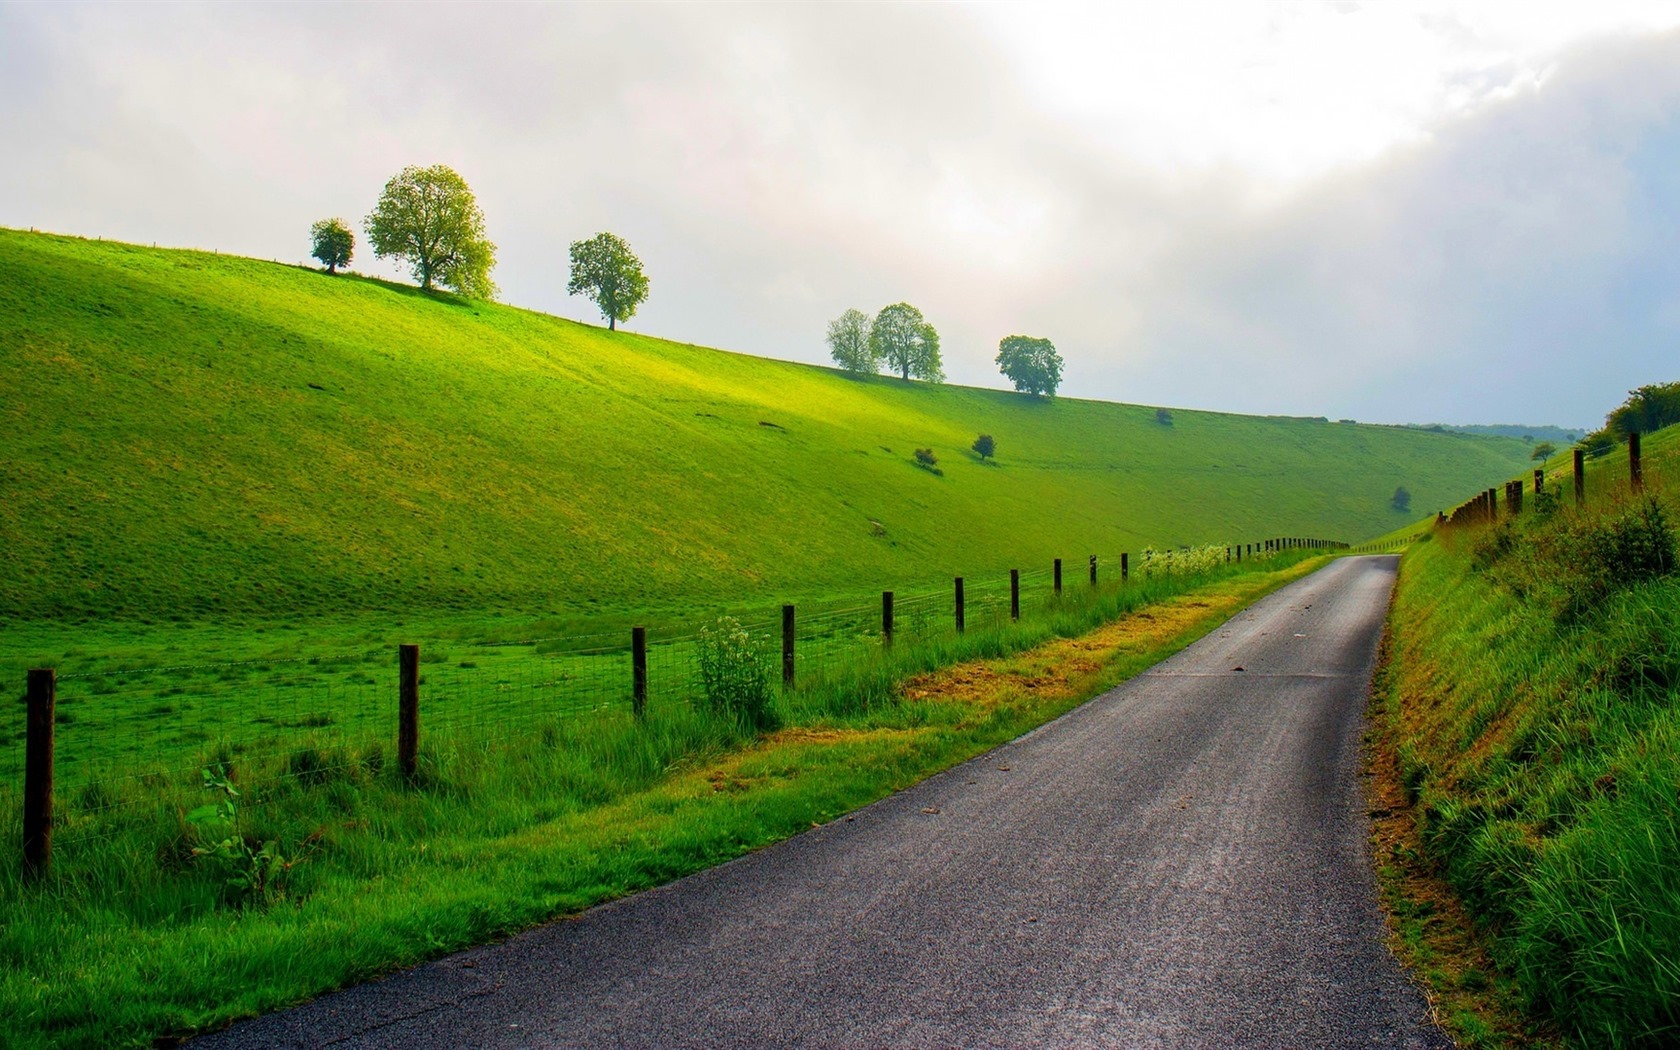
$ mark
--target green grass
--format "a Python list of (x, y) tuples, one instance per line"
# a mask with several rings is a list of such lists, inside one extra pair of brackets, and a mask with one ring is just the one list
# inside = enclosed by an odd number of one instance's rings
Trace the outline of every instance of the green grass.
[[(1148, 407), (872, 379), (605, 330), (504, 306), (422, 296), (409, 287), (232, 257), (0, 230), (0, 376), (15, 395), (0, 405), (0, 616), (16, 621), (352, 618), (365, 611), (441, 619), (499, 609), (571, 619), (600, 612), (683, 611), (725, 598), (751, 604), (852, 594), (1105, 552), (1292, 535), (1354, 540), (1395, 527), (1387, 497), (1403, 483), (1421, 507), (1446, 506), (1521, 465), (1520, 440), (1179, 410), (1165, 427)], [(997, 437), (997, 460), (983, 464), (967, 448), (980, 431)], [(912, 451), (933, 448), (943, 475), (916, 467)]]
[[(786, 730), (759, 741), (694, 703), (652, 702), (641, 725), (622, 706), (587, 717), (530, 716), (426, 732), (419, 789), (401, 787), (381, 741), (347, 733), (321, 737), (302, 763), (293, 755), (220, 753), (242, 787), (239, 833), (254, 844), (272, 840), (288, 866), (259, 894), (228, 888), (229, 866), (192, 856), (191, 846), (215, 839), (195, 831), (182, 815), (211, 798), (194, 775), (158, 775), (67, 802), (61, 809), (54, 868), (44, 886), (23, 886), (14, 864), (0, 871), (0, 1005), (11, 1046), (139, 1045), (280, 1006), (718, 863), (855, 808), (1013, 737), (1189, 643), (1259, 596), (1315, 567), (1321, 560), (1291, 555), (1077, 590), (1018, 624), (978, 625), (963, 635), (941, 628), (835, 660), (777, 703)], [(1035, 688), (1029, 676), (1068, 666), (1068, 653), (1044, 650), (1149, 604), (1132, 639), (1109, 637), (1099, 665), (1058, 688)], [(974, 659), (992, 661), (994, 685), (982, 698), (945, 693), (926, 672)], [(0, 811), (16, 814), (14, 801), (0, 796)]]
[[(1514, 979), (1530, 1011), (1555, 1021), (1572, 1043), (1585, 1047), (1674, 1045), (1680, 1034), (1680, 573), (1636, 570), (1656, 525), (1628, 492), (1625, 452), (1592, 464), (1585, 507), (1575, 508), (1566, 477), (1552, 513), (1535, 512), (1532, 494), (1522, 519), (1440, 532), (1414, 547), (1404, 561), (1391, 621), (1393, 651), (1383, 715), (1397, 742), (1398, 776), (1416, 808), (1422, 846), (1482, 931), (1494, 961)], [(1680, 428), (1669, 428), (1646, 440), (1646, 486), (1672, 525), (1680, 519)]]

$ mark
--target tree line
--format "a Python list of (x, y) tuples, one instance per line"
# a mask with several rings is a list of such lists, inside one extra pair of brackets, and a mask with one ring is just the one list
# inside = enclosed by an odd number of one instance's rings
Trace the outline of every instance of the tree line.
[[(409, 166), (388, 180), (373, 211), (364, 219), (363, 228), (377, 258), (389, 258), (408, 263), (412, 277), (428, 292), (440, 285), (470, 298), (494, 299), (499, 290), (488, 275), (495, 265), (496, 245), (486, 236), (484, 215), (466, 181), (447, 165)], [(649, 281), (640, 262), (622, 237), (605, 232), (570, 245), (570, 272), (567, 294), (586, 296), (596, 304), (611, 330), (631, 317), (649, 295)], [(312, 254), (331, 274), (351, 264), (356, 235), (342, 218), (320, 219), (311, 226)]]
[[(905, 302), (885, 306), (874, 318), (852, 307), (828, 324), (827, 341), (833, 360), (843, 369), (857, 375), (877, 374), (884, 366), (906, 380), (913, 378), (935, 383), (944, 380), (937, 332), (917, 308)], [(1063, 361), (1049, 339), (1011, 334), (1000, 341), (996, 362), (1018, 391), (1034, 394), (1054, 395), (1061, 378)]]

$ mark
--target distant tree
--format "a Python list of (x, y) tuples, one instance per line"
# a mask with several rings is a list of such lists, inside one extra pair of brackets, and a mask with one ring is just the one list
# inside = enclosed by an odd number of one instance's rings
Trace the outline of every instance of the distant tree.
[(573, 242), (570, 247), (571, 271), (567, 294), (584, 294), (594, 301), (609, 324), (609, 330), (615, 330), (616, 323), (628, 320), (648, 297), (649, 281), (643, 271), (641, 262), (623, 239), (611, 233), (603, 232), (586, 241)]
[(326, 267), (329, 273), (335, 273), (339, 267), (348, 267), (352, 258), (355, 241), (353, 232), (340, 218), (318, 220), (311, 227), (312, 255)]
[(1393, 510), (1404, 513), (1410, 511), (1411, 495), (1405, 487), (1401, 486), (1396, 488), (1391, 498), (1391, 506)]
[(924, 466), (932, 467), (936, 465), (938, 461), (936, 456), (930, 448), (922, 448), (914, 450), (914, 457), (916, 462)]
[(1173, 424), (1173, 414), (1169, 409), (1163, 408), (1158, 408), (1155, 413), (1156, 423), (1171, 427)]
[(1606, 428), (1619, 440), (1624, 439), (1632, 432), (1646, 434), (1670, 425), (1680, 422), (1680, 382), (1643, 386), (1631, 391), (1626, 401), (1606, 416)]
[(847, 371), (858, 374), (870, 374), (878, 370), (879, 361), (871, 346), (871, 319), (861, 311), (848, 308), (841, 316), (829, 322), (826, 338), (834, 361)]
[(1583, 436), (1577, 444), (1589, 456), (1596, 458), (1604, 456), (1617, 445), (1617, 437), (1608, 426)]
[(1059, 385), (1063, 361), (1049, 339), (1012, 335), (1000, 341), (996, 361), (1002, 373), (1011, 380), (1017, 391), (1033, 394), (1054, 395)]
[(1531, 460), (1536, 461), (1544, 461), (1550, 459), (1557, 451), (1555, 444), (1548, 441), (1542, 441), (1534, 446), (1531, 452)]
[(494, 299), (497, 289), (488, 274), (495, 264), (496, 246), (486, 237), (484, 217), (470, 188), (456, 171), (442, 164), (424, 168), (408, 166), (388, 181), (373, 212), (368, 215), (363, 225), (378, 258), (400, 258), (410, 263), (411, 273), (425, 291), (439, 283), (472, 298)]
[(976, 439), (971, 447), (974, 452), (980, 456), (983, 461), (992, 458), (995, 454), (995, 442), (992, 436), (988, 434), (980, 434)]
[(884, 362), (906, 379), (914, 377), (937, 383), (943, 380), (937, 333), (916, 308), (906, 303), (898, 303), (883, 308), (876, 317), (871, 328), (869, 346), (876, 359)]

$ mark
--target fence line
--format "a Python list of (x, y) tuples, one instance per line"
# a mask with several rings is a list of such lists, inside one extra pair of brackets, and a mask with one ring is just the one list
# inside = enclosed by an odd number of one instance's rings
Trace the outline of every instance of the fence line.
[[(426, 740), (468, 735), (509, 737), (539, 721), (646, 716), (648, 705), (692, 705), (700, 694), (697, 656), (703, 631), (691, 623), (631, 627), (621, 635), (581, 634), (566, 638), (400, 646), (395, 676), (387, 649), (323, 656), (247, 660), (56, 674), (51, 668), (30, 671), (25, 730), (15, 735), (25, 755), (0, 749), (0, 812), (22, 810), (25, 872), (33, 880), (49, 870), (54, 826), (75, 826), (78, 845), (118, 833), (126, 814), (157, 805), (165, 787), (190, 782), (207, 766), (239, 764), (246, 804), (261, 804), (260, 787), (291, 777), (306, 782), (377, 760), (395, 728), (395, 767), (404, 783), (418, 784)], [(1347, 550), (1342, 542), (1289, 537), (1244, 544), (1087, 556), (1085, 580), (1064, 574), (1062, 558), (1046, 567), (953, 579), (953, 585), (884, 593), (880, 605), (843, 599), (745, 613), (738, 622), (756, 638), (782, 640), (780, 681), (791, 691), (821, 686), (894, 648), (906, 649), (969, 632), (1040, 623), (1069, 605), (1153, 578), (1211, 569), (1294, 550)]]

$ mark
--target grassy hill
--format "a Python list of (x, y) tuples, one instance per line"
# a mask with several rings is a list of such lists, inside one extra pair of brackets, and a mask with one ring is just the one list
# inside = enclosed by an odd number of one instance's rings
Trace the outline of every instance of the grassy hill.
[[(1157, 545), (1231, 541), (1289, 534), (1359, 540), (1405, 521), (1387, 502), (1398, 484), (1412, 492), (1414, 513), (1447, 506), (1516, 472), (1527, 458), (1521, 441), (1180, 410), (1163, 426), (1152, 408), (869, 378), (604, 330), (510, 307), (423, 296), (410, 287), (233, 257), (0, 230), (0, 545), (0, 617), (39, 619), (95, 615), (195, 620), (224, 614), (289, 615), (355, 610), (674, 608), (697, 596), (765, 600), (834, 593)], [(983, 463), (966, 450), (980, 431), (996, 436), (997, 462)], [(917, 467), (911, 453), (935, 450), (942, 475)]]

